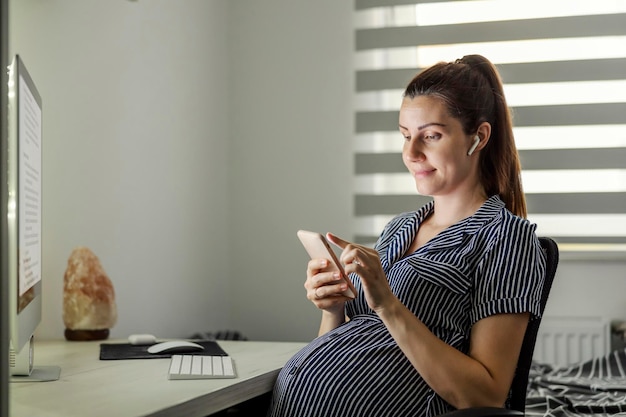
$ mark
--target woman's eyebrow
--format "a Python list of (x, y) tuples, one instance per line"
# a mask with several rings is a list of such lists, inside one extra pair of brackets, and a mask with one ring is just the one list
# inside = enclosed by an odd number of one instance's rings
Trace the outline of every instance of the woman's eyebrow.
[(435, 126), (446, 127), (446, 125), (442, 123), (434, 122), (429, 122), (431, 123), (427, 123), (418, 127), (418, 130), (421, 130), (431, 126)]
[[(422, 130), (430, 126), (435, 126), (446, 127), (447, 125), (442, 123), (434, 122), (429, 122), (431, 123), (427, 123), (418, 127), (418, 130)], [(399, 128), (403, 129), (408, 130), (406, 127), (400, 124), (399, 123)]]

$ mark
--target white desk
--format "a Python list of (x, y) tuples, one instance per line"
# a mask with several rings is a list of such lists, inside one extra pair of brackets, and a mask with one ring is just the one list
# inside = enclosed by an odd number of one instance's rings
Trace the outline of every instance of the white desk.
[(99, 361), (99, 342), (37, 341), (35, 347), (35, 366), (56, 365), (61, 367), (60, 380), (51, 382), (18, 382), (9, 384), (10, 399), (9, 408), (11, 417), (39, 416), (62, 417), (114, 416), (118, 417), (131, 416), (205, 416), (271, 391), (278, 372), (289, 358), (303, 347), (304, 343), (233, 341), (218, 341), (221, 347), (234, 359), (238, 377), (234, 379), (192, 380), (167, 380), (168, 359), (116, 360)]

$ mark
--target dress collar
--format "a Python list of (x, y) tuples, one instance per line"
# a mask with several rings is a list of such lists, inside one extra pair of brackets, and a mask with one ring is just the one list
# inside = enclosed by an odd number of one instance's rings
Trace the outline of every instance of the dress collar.
[[(465, 236), (475, 234), (486, 225), (498, 217), (505, 205), (498, 195), (494, 195), (487, 199), (479, 209), (472, 215), (452, 225), (441, 232), (424, 245), (418, 249), (415, 253), (421, 253), (453, 247), (461, 244)], [(415, 238), (420, 223), (432, 213), (434, 209), (434, 201), (431, 201), (415, 212), (407, 220), (405, 227), (407, 227), (407, 236), (400, 233), (393, 237), (394, 242), (389, 247), (391, 258), (404, 257), (407, 250)]]

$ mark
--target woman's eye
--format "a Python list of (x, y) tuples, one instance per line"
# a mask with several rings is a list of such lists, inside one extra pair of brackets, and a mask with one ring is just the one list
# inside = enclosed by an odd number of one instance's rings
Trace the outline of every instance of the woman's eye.
[(434, 133), (432, 134), (428, 134), (424, 135), (424, 139), (429, 140), (436, 140), (440, 138), (442, 136), (439, 134)]

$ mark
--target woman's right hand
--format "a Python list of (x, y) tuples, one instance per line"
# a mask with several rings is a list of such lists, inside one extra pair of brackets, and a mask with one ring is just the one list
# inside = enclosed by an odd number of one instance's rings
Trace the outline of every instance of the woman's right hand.
[(304, 285), (307, 291), (307, 298), (318, 308), (325, 311), (343, 315), (345, 302), (351, 299), (341, 293), (347, 289), (347, 284), (341, 279), (339, 273), (326, 270), (331, 262), (326, 259), (313, 259), (309, 261), (307, 268), (307, 278)]

